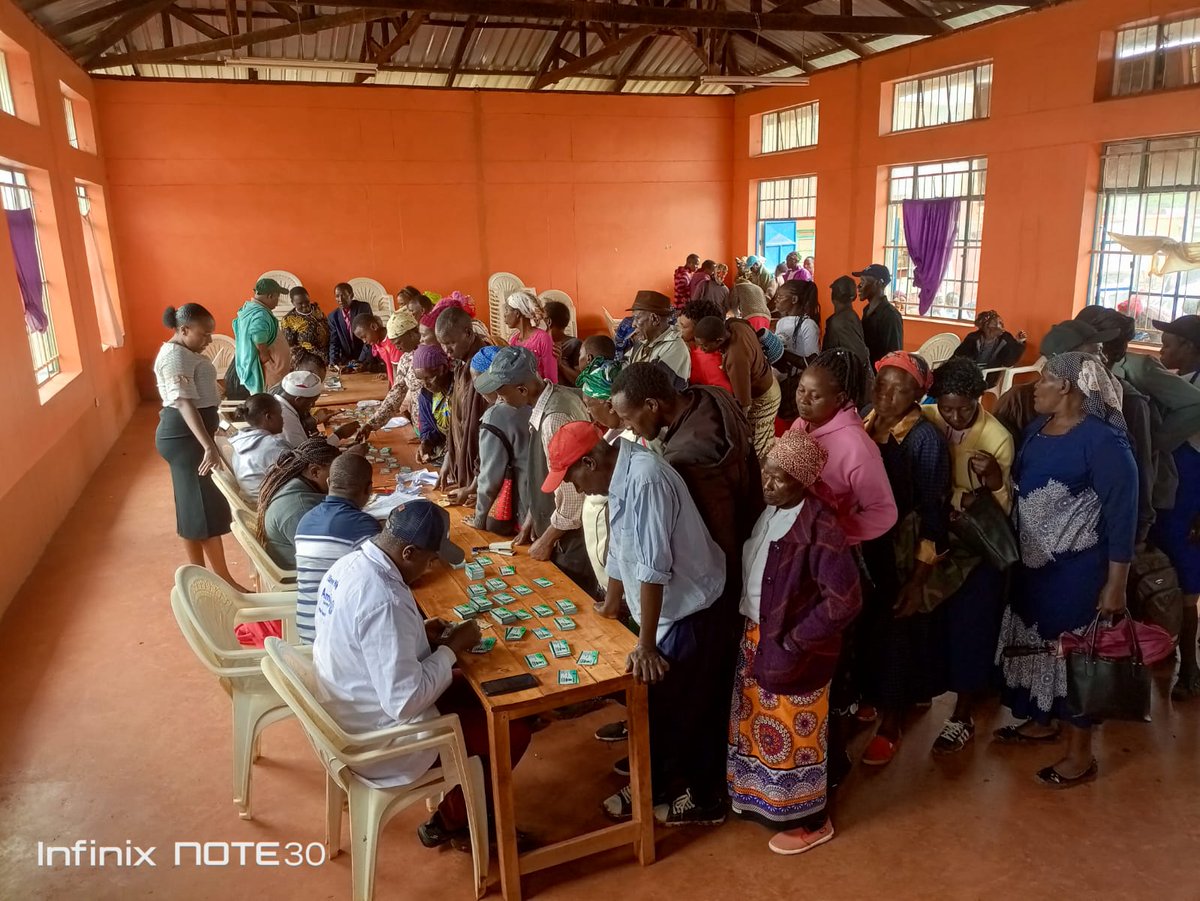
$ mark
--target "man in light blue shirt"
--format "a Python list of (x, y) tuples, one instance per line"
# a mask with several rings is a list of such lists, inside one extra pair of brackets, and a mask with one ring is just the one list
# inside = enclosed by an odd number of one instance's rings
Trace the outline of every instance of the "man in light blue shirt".
[[(608, 590), (597, 612), (615, 618), (623, 598), (639, 626), (639, 641), (627, 661), (627, 670), (649, 687), (651, 773), (656, 799), (655, 816), (666, 825), (717, 824), (724, 821), (726, 793), (723, 775), (698, 770), (696, 744), (725, 734), (718, 726), (728, 721), (729, 693), (715, 690), (707, 666), (720, 642), (721, 619), (711, 609), (725, 586), (725, 557), (712, 539), (680, 475), (660, 456), (626, 439), (609, 446), (597, 425), (583, 421), (564, 425), (549, 443), (549, 472), (542, 491), (551, 491), (565, 479), (583, 494), (608, 494), (609, 506)], [(604, 801), (604, 811), (613, 819), (626, 819), (633, 815), (628, 786)]]

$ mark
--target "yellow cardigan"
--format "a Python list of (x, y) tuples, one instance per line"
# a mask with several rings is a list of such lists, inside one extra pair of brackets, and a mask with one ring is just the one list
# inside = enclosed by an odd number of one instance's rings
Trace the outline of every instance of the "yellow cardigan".
[[(949, 444), (953, 471), (952, 482), (953, 489), (952, 505), (955, 510), (961, 510), (962, 495), (979, 487), (979, 481), (969, 470), (969, 460), (974, 452), (983, 451), (995, 457), (1003, 474), (1003, 487), (993, 493), (996, 500), (1006, 512), (1010, 510), (1011, 498), (1011, 469), (1014, 457), (1014, 447), (1011, 435), (996, 417), (980, 407), (976, 421), (959, 444)], [(946, 437), (948, 427), (938, 410), (936, 404), (928, 404), (921, 407), (924, 416)]]

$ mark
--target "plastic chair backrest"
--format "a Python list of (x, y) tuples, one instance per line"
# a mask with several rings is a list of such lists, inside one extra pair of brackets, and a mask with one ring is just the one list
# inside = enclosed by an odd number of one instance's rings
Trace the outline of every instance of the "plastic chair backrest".
[(491, 275), (488, 281), (489, 311), (489, 324), (492, 335), (506, 342), (508, 337), (505, 333), (504, 318), (505, 301), (509, 295), (526, 287), (521, 279), (512, 273), (504, 272), (498, 272)]
[(567, 307), (570, 313), (570, 322), (566, 329), (566, 333), (572, 337), (577, 337), (578, 333), (576, 311), (574, 303), (571, 297), (564, 292), (556, 289), (549, 289), (539, 294), (539, 299), (544, 305), (551, 300), (562, 304)]
[[(302, 284), (298, 276), (286, 270), (270, 270), (261, 274), (258, 278), (272, 278), (284, 288), (289, 290)], [(292, 311), (292, 306), (289, 295), (285, 294), (281, 296), (278, 304), (273, 312), (276, 318), (281, 321), (286, 315)]]
[(218, 379), (223, 379), (230, 365), (233, 361), (236, 347), (234, 338), (220, 334), (213, 334), (211, 343), (205, 349), (203, 353), (213, 363)]
[(354, 741), (353, 737), (344, 731), (326, 710), (317, 697), (319, 681), (312, 661), (297, 652), (295, 648), (278, 638), (268, 637), (264, 645), (266, 653), (260, 665), (267, 679), (298, 719), (311, 743), (327, 767), (337, 770), (341, 755)]
[(395, 309), (393, 297), (384, 287), (381, 283), (374, 279), (365, 277), (357, 277), (349, 280), (349, 284), (353, 290), (355, 299), (368, 303), (377, 314), (383, 318), (385, 326), (387, 319)]
[(615, 337), (616, 330), (620, 323), (620, 320), (616, 319), (606, 308), (602, 308), (603, 315), (605, 320), (606, 327), (610, 337)]
[(256, 538), (256, 514), (244, 509), (233, 509), (232, 527), (235, 537), (249, 556), (256, 569), (274, 585), (283, 585), (296, 582), (296, 572), (282, 569), (270, 556)]
[[(238, 512), (244, 512), (252, 522), (257, 518), (257, 505), (244, 496), (231, 469), (219, 469), (213, 471), (212, 476), (214, 482), (236, 516)], [(253, 535), (253, 526), (249, 534)]]
[(197, 565), (186, 565), (178, 569), (175, 578), (175, 588), (172, 594), (172, 607), (182, 632), (197, 655), (208, 668), (219, 675), (229, 668), (247, 665), (246, 661), (230, 659), (223, 652), (247, 650), (237, 640), (235, 634), (235, 618), (241, 607), (238, 593), (212, 572)]
[(936, 334), (923, 343), (916, 353), (924, 358), (931, 368), (943, 363), (950, 358), (961, 343), (961, 339), (957, 334), (948, 332)]

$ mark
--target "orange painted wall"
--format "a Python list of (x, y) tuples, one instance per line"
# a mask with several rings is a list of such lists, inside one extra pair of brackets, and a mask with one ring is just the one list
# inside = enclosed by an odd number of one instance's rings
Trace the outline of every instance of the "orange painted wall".
[(111, 80), (95, 83), (114, 203), (121, 213), (116, 235), (130, 296), (139, 376), (163, 338), (158, 316), (164, 303), (195, 299), (211, 307), (224, 333), (259, 272), (280, 267), (298, 274), (328, 312), (334, 283), (358, 276), (374, 277), (394, 292), (407, 283), (438, 291), (465, 290), (485, 309), (487, 277), (496, 270), (513, 271), (529, 285), (564, 290), (576, 300), (584, 330), (600, 330), (602, 306), (621, 311), (640, 287), (670, 291), (672, 272), (689, 252), (726, 256), (729, 218), (732, 101), (727, 98), (656, 98), (298, 86), (134, 83)]
[[(734, 199), (729, 242), (738, 249), (751, 246), (754, 224), (752, 204), (757, 179), (817, 174), (817, 273), (823, 302), (832, 279), (881, 257), (886, 166), (985, 155), (988, 159), (979, 295), (980, 309), (998, 308), (1011, 329), (1025, 328), (1032, 337), (1030, 353), (1050, 325), (1069, 317), (1086, 302), (1089, 251), (1092, 243), (1101, 144), (1113, 140), (1200, 131), (1200, 88), (1117, 100), (1096, 100), (1098, 80), (1103, 81), (1101, 55), (1111, 52), (1113, 30), (1128, 22), (1197, 8), (1196, 0), (1075, 0), (1029, 15), (1018, 16), (895, 50), (858, 64), (816, 74), (807, 87), (758, 90), (737, 98), (734, 131)], [(892, 135), (880, 134), (881, 95), (885, 84), (920, 74), (989, 59), (994, 62), (991, 117), (984, 120)], [(752, 115), (819, 99), (819, 145), (814, 148), (756, 157), (749, 156)], [(904, 339), (911, 350), (935, 333), (948, 330), (947, 323), (907, 319)]]
[[(21, 116), (36, 102), (36, 124), (0, 113), (0, 161), (30, 169), (39, 226), (62, 239), (49, 245), (43, 232), (43, 253), (64, 370), (40, 390), (35, 382), (6, 223), (0, 216), (0, 383), (3, 387), (5, 426), (0, 435), (0, 575), (0, 614), (5, 608), (129, 418), (137, 400), (132, 376), (133, 354), (129, 348), (102, 351), (75, 190), (77, 177), (103, 189), (107, 183), (103, 157), (68, 146), (60, 81), (85, 101), (94, 102), (91, 80), (7, 0), (0, 0), (0, 33), (21, 50), (8, 45), (9, 67)], [(80, 586), (80, 603), (86, 603), (86, 574), (63, 572), (61, 577)], [(103, 526), (102, 511), (88, 511), (89, 527)]]

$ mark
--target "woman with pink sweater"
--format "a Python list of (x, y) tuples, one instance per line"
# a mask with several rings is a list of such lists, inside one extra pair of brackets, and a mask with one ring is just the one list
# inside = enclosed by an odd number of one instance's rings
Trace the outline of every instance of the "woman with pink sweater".
[(536, 359), (539, 373), (543, 378), (553, 383), (558, 383), (558, 361), (554, 353), (554, 341), (548, 331), (548, 322), (542, 303), (532, 291), (525, 289), (510, 294), (506, 300), (504, 319), (506, 326), (512, 330), (509, 340), (509, 345), (527, 348)]
[(866, 432), (853, 403), (864, 376), (863, 363), (845, 348), (835, 348), (820, 354), (802, 374), (796, 395), (798, 418), (790, 428), (804, 431), (828, 451), (829, 458), (820, 478), (836, 501), (839, 521), (852, 546), (880, 536), (897, 522), (897, 509), (878, 447)]

